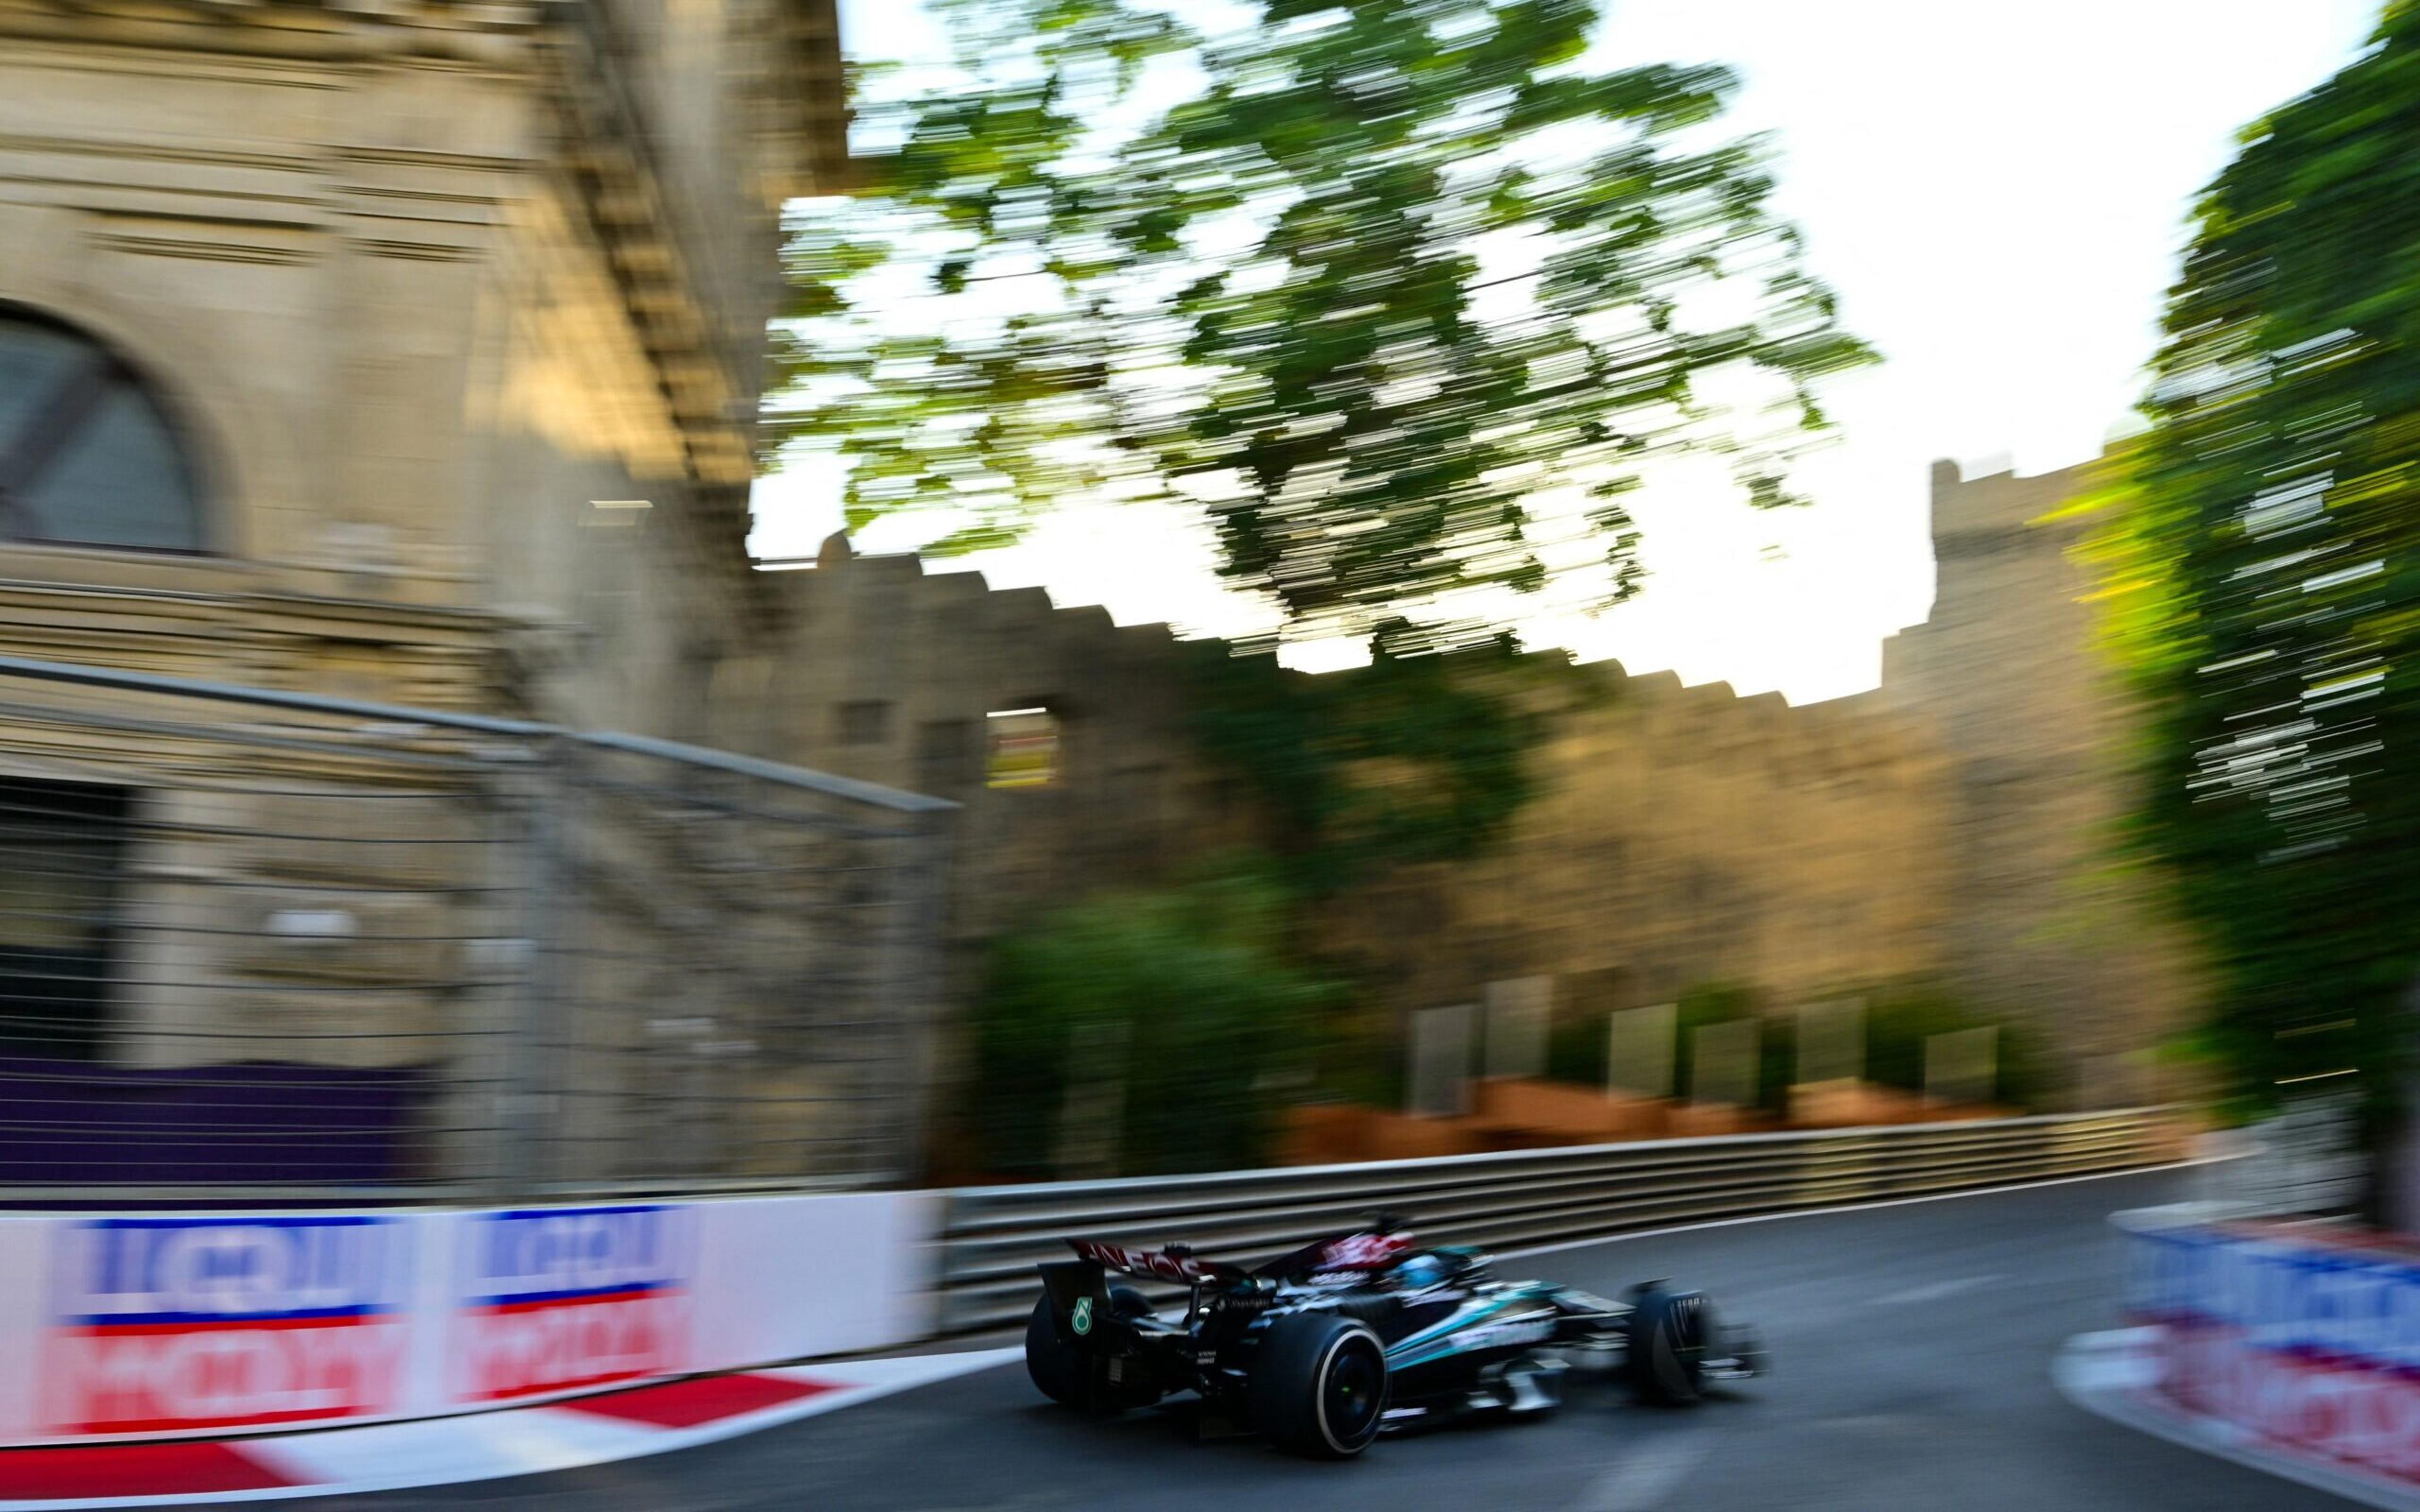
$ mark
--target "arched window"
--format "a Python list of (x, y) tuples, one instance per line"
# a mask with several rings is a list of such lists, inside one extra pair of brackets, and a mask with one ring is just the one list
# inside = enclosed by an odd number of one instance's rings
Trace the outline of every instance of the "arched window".
[(67, 325), (29, 313), (0, 306), (0, 538), (191, 552), (205, 548), (202, 514), (193, 468), (165, 415), (138, 376), (116, 355)]

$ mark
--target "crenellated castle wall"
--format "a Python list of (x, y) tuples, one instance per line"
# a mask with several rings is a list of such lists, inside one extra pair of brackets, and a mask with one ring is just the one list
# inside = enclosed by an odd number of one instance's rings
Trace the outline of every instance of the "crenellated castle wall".
[[(2039, 521), (2075, 490), (2082, 471), (1964, 479), (1945, 463), (1933, 479), (1940, 589), (1932, 618), (1888, 642), (1884, 687), (1808, 707), (1602, 663), (1579, 669), (1583, 692), (1552, 710), (1534, 757), (1538, 792), (1498, 850), (1466, 862), (1405, 868), (1331, 904), (1318, 922), (1322, 949), (1352, 964), (1393, 1011), (1475, 998), (1487, 980), (1543, 973), (1556, 978), (1559, 1012), (1591, 1013), (1668, 1000), (1702, 981), (1747, 982), (1783, 1003), (1853, 983), (1930, 979), (2052, 1041), (2082, 1099), (2146, 1095), (2140, 1052), (2179, 1021), (2191, 994), (2190, 954), (2102, 855), (2127, 795), (2118, 754), (2126, 710), (2095, 664), (2071, 525)], [(1039, 589), (989, 592), (977, 573), (928, 571), (912, 557), (854, 557), (836, 540), (813, 569), (781, 576), (795, 646), (771, 677), (784, 758), (965, 802), (954, 922), (963, 997), (982, 938), (1032, 904), (1151, 880), (1185, 856), (1252, 835), (1250, 799), (1192, 749), (1174, 643), (1164, 625), (1114, 627), (1100, 609), (1055, 609)], [(986, 713), (1032, 705), (1059, 716), (1063, 743), (1057, 780), (1035, 788), (986, 788), (979, 748)]]

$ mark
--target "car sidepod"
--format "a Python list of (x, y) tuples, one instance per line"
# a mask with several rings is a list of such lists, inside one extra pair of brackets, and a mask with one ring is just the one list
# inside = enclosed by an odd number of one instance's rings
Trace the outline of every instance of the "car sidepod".
[(1547, 1411), (1559, 1404), (1564, 1363), (1547, 1353), (1563, 1336), (1562, 1315), (1547, 1293), (1530, 1288), (1509, 1288), (1460, 1298), (1441, 1316), (1419, 1321), (1390, 1340), (1386, 1355), (1404, 1418), (1492, 1410), (1520, 1413)]

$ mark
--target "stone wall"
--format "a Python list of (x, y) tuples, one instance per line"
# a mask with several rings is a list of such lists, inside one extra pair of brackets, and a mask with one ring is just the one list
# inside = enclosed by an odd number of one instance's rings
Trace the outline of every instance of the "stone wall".
[[(771, 739), (785, 760), (845, 776), (947, 798), (964, 806), (955, 824), (950, 934), (960, 955), (959, 996), (972, 984), (966, 972), (980, 942), (1038, 904), (1164, 876), (1189, 857), (1251, 839), (1256, 817), (1234, 781), (1203, 762), (1192, 746), (1171, 636), (1164, 625), (1116, 626), (1100, 608), (1056, 609), (1040, 588), (992, 592), (977, 572), (926, 570), (914, 556), (856, 557), (835, 537), (813, 570), (771, 573), (792, 637), (765, 683)], [(991, 715), (1023, 709), (1046, 709), (1059, 734), (1054, 774), (1048, 782), (998, 788), (987, 783)]]
[(1939, 579), (1930, 618), (1885, 643), (1884, 703), (1931, 732), (1948, 753), (1953, 823), (1942, 832), (1957, 903), (1944, 943), (1948, 976), (1981, 1005), (2053, 1031), (2084, 1079), (2114, 1097), (2152, 1093), (2147, 1068), (2119, 1059), (2184, 1024), (2199, 987), (2194, 950), (2181, 930), (2150, 901), (2146, 882), (2111, 859), (2133, 798), (2128, 743), (2135, 732), (2126, 699), (2095, 652), (2087, 577), (2071, 557), (2086, 523), (2056, 512), (2091, 481), (2089, 465), (2025, 478), (2004, 472), (1966, 479), (1946, 461), (1932, 471), (1932, 531)]
[[(2050, 1041), (2068, 1099), (2106, 1102), (2152, 1094), (2145, 1050), (2181, 1021), (2195, 991), (2191, 951), (2105, 850), (2127, 800), (2121, 749), (2128, 716), (2095, 663), (2072, 525), (2041, 521), (2081, 484), (2081, 471), (1963, 481), (1945, 463), (1934, 480), (1940, 592), (1931, 621), (1890, 640), (1883, 689), (1806, 708), (1602, 664), (1580, 669), (1542, 714), (1536, 795), (1497, 852), (1464, 863), (1408, 868), (1335, 902), (1318, 918), (1320, 947), (1373, 986), (1382, 1015), (1476, 998), (1489, 980), (1546, 974), (1564, 1018), (1668, 1001), (1699, 983), (1741, 982), (1778, 1006), (1860, 983), (1929, 981)], [(1256, 832), (1249, 798), (1191, 751), (1173, 644), (1160, 626), (1113, 629), (1099, 609), (1054, 610), (1037, 589), (990, 594), (972, 573), (926, 574), (911, 557), (854, 559), (837, 537), (814, 569), (779, 575), (796, 640), (768, 683), (788, 760), (966, 801), (953, 929), (960, 958), (953, 995), (966, 1001), (981, 940), (1032, 905), (1150, 881), (1183, 857)], [(989, 790), (973, 764), (939, 768), (919, 758), (936, 729), (974, 729), (988, 711), (1036, 704), (1063, 714), (1066, 760), (1047, 788)]]
[(1670, 673), (1631, 678), (1609, 663), (1582, 670), (1599, 688), (1555, 717), (1531, 769), (1539, 790), (1501, 848), (1466, 863), (1405, 870), (1337, 908), (1341, 940), (1400, 1010), (1477, 999), (1487, 981), (1543, 973), (1555, 978), (1558, 1014), (1593, 1014), (1673, 1000), (1690, 987), (1722, 980), (1761, 986), (1779, 1003), (1851, 983), (1938, 975), (1952, 906), (1938, 838), (1950, 824), (1947, 761), (1921, 731), (1858, 700), (1792, 710), (1776, 694), (1738, 700), (1722, 685), (1683, 688)]

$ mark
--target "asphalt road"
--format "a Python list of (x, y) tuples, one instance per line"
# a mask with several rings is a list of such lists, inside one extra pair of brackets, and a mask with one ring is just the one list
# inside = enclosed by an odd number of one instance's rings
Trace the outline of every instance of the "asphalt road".
[(551, 1475), (379, 1495), (283, 1503), (283, 1506), (385, 1512), (463, 1506), (568, 1509), (969, 1509), (1160, 1504), (1182, 1508), (1567, 1509), (1571, 1512), (1788, 1508), (1814, 1512), (2029, 1512), (2133, 1508), (2323, 1509), (2351, 1504), (2110, 1424), (2070, 1406), (2049, 1382), (2050, 1359), (2069, 1335), (2112, 1325), (2119, 1256), (2108, 1211), (2173, 1198), (2181, 1179), (2159, 1173), (1606, 1242), (1505, 1266), (1608, 1292), (1639, 1278), (1668, 1275), (1707, 1288), (1731, 1315), (1762, 1324), (1779, 1372), (1691, 1411), (1635, 1406), (1617, 1386), (1581, 1384), (1551, 1420), (1468, 1427), (1382, 1442), (1356, 1463), (1296, 1461), (1250, 1440), (1196, 1443), (1167, 1412), (1091, 1423), (1041, 1402), (1016, 1364), (720, 1444)]

